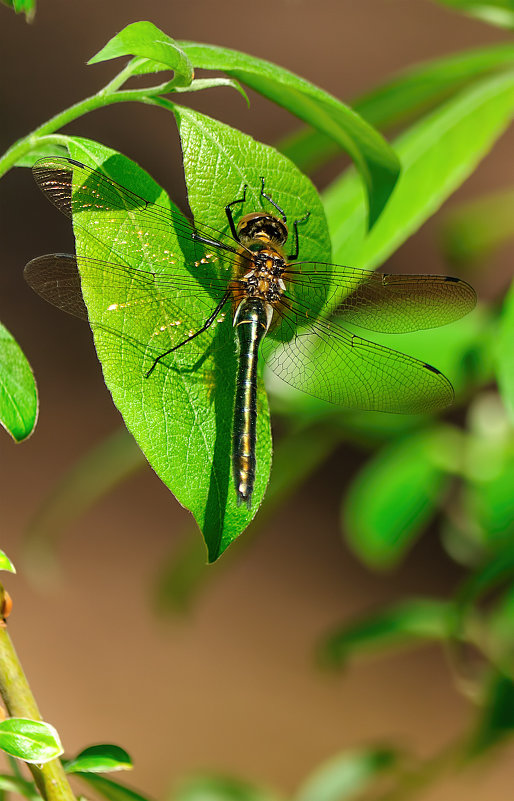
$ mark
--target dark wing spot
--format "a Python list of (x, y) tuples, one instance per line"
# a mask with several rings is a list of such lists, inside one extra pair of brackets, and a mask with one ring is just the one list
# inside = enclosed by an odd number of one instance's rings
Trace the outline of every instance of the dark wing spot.
[(424, 366), (427, 369), (438, 375), (442, 375), (440, 371), (438, 369), (427, 363), (425, 363)]

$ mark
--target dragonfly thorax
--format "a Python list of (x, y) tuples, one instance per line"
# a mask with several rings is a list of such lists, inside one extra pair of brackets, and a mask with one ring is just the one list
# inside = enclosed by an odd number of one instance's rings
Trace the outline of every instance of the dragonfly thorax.
[(287, 267), (287, 263), (281, 254), (274, 250), (267, 248), (260, 251), (247, 260), (248, 271), (239, 279), (239, 296), (256, 298), (267, 304), (274, 306), (279, 303), (286, 288), (282, 276)]
[(250, 249), (258, 248), (264, 245), (284, 245), (288, 237), (288, 230), (285, 222), (268, 213), (262, 212), (253, 212), (242, 217), (237, 226), (238, 237), (241, 244)]

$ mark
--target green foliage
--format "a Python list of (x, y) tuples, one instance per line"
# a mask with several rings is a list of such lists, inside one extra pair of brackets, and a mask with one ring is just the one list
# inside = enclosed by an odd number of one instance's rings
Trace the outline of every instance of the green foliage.
[[(490, 73), (514, 67), (514, 45), (508, 42), (491, 47), (469, 50), (417, 65), (401, 72), (395, 77), (353, 101), (352, 108), (371, 125), (382, 131), (411, 122), (455, 94), (466, 86)], [(304, 128), (285, 138), (278, 146), (281, 151), (295, 162), (299, 168), (307, 172), (329, 161), (339, 150), (331, 138), (317, 130)]]
[(29, 364), (16, 341), (0, 322), (0, 423), (11, 435), (16, 442), (20, 442), (29, 437), (35, 427), (38, 411), (38, 399), (36, 386), (33, 374)]
[(445, 216), (441, 230), (442, 248), (448, 260), (455, 264), (467, 267), (490, 256), (495, 249), (514, 239), (514, 227), (512, 223), (514, 216), (514, 189), (507, 188), (480, 197), (474, 200), (463, 203), (452, 209)]
[(25, 14), (26, 20), (27, 22), (31, 22), (35, 16), (36, 6), (35, 0), (0, 0), (5, 5), (13, 9), (17, 14), (21, 13)]
[(205, 776), (198, 775), (183, 781), (171, 797), (172, 801), (278, 801), (278, 796), (266, 790), (252, 786), (247, 783), (233, 778), (209, 775)]
[(0, 749), (10, 755), (26, 762), (40, 764), (45, 763), (59, 756), (63, 751), (59, 736), (55, 728), (46, 722), (13, 717), (0, 721)]
[(396, 649), (432, 641), (445, 641), (450, 637), (454, 618), (453, 603), (427, 598), (412, 598), (409, 600), (368, 614), (361, 619), (339, 628), (325, 637), (319, 649), (320, 659), (324, 665), (331, 667), (345, 667), (348, 660), (361, 655), (377, 655), (389, 649)]
[(129, 754), (121, 747), (110, 744), (102, 744), (88, 747), (82, 751), (74, 758), (65, 762), (65, 769), (66, 773), (99, 773), (112, 772), (132, 769), (133, 765)]
[(451, 8), (491, 24), (510, 30), (514, 30), (514, 11), (512, 0), (438, 0), (438, 2)]
[(514, 107), (514, 72), (488, 77), (464, 90), (419, 121), (395, 141), (395, 150), (402, 163), (402, 173), (388, 205), (370, 233), (366, 233), (365, 212), (365, 199), (361, 184), (355, 172), (350, 171), (337, 180), (324, 194), (325, 208), (332, 238), (334, 260), (338, 263), (370, 268), (381, 265), (441, 204), (466, 179), (509, 124)]
[(513, 282), (505, 300), (500, 322), (500, 331), (497, 355), (498, 363), (498, 377), (499, 387), (507, 409), (514, 425), (514, 362), (513, 353), (514, 331), (514, 282)]
[(342, 506), (343, 530), (349, 544), (363, 562), (373, 568), (390, 568), (396, 565), (436, 511), (444, 485), (444, 471), (442, 462), (453, 458), (460, 445), (458, 433), (448, 427), (440, 428), (434, 427), (395, 441), (379, 451), (375, 457), (369, 460), (351, 484)]
[(320, 766), (304, 783), (294, 797), (294, 801), (350, 801), (354, 799), (361, 798), (364, 791), (369, 790), (375, 779), (385, 772), (390, 770), (394, 767), (397, 760), (397, 754), (390, 749), (382, 748), (360, 751), (341, 754)]
[(185, 53), (174, 41), (150, 22), (137, 22), (127, 26), (115, 36), (94, 56), (87, 63), (93, 64), (127, 55), (133, 56), (145, 62), (132, 62), (130, 69), (133, 75), (149, 72), (156, 72), (166, 68), (174, 72), (174, 79), (170, 86), (178, 86), (185, 87), (191, 85), (193, 78), (193, 66)]
[(12, 562), (3, 551), (0, 550), (0, 570), (4, 570), (12, 573), (16, 573), (16, 570)]

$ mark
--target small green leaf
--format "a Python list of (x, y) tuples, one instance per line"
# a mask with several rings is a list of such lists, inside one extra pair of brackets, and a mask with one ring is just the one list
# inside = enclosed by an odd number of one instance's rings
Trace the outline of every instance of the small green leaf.
[(24, 13), (26, 17), (26, 22), (31, 22), (34, 18), (36, 10), (36, 4), (35, 0), (0, 0), (3, 4), (13, 9), (17, 13)]
[(324, 199), (334, 250), (334, 262), (367, 268), (379, 266), (438, 209), (441, 204), (471, 173), (509, 124), (514, 106), (514, 71), (492, 76), (473, 84), (418, 122), (396, 140), (395, 148), (402, 164), (402, 173), (392, 197), (380, 219), (368, 235), (366, 228), (366, 203), (360, 180), (353, 170), (348, 171), (325, 192)]
[(472, 738), (468, 750), (468, 757), (473, 758), (498, 744), (508, 736), (512, 737), (514, 733), (514, 683), (512, 679), (500, 673), (493, 673), (490, 679), (477, 729)]
[(6, 793), (10, 793), (17, 794), (32, 801), (41, 801), (41, 797), (33, 783), (22, 779), (16, 776), (4, 774), (0, 774), (0, 789)]
[(385, 609), (370, 613), (359, 620), (336, 630), (326, 637), (319, 650), (320, 658), (323, 664), (332, 667), (344, 667), (347, 661), (353, 657), (365, 654), (374, 654), (428, 641), (440, 641), (449, 638), (453, 616), (453, 607), (452, 603), (426, 598), (414, 598)]
[(66, 773), (75, 773), (79, 772), (94, 773), (101, 773), (125, 770), (129, 770), (133, 768), (133, 764), (129, 755), (124, 749), (118, 746), (110, 744), (101, 744), (99, 745), (91, 746), (83, 750), (72, 760), (66, 761), (65, 766)]
[(46, 722), (21, 718), (8, 718), (0, 722), (0, 748), (10, 755), (29, 763), (45, 763), (61, 755), (63, 750), (58, 734), (54, 727)]
[(325, 763), (312, 774), (293, 797), (293, 801), (348, 801), (352, 799), (361, 798), (362, 793), (384, 772), (393, 768), (397, 760), (397, 755), (393, 750), (382, 748), (344, 753)]
[(447, 259), (453, 263), (466, 265), (484, 258), (501, 245), (514, 238), (514, 189), (508, 188), (485, 195), (452, 208), (445, 216), (441, 231), (443, 251)]
[(109, 801), (151, 801), (150, 796), (144, 796), (128, 787), (103, 776), (85, 772), (75, 774), (93, 788), (97, 794)]
[(188, 86), (193, 79), (193, 68), (187, 56), (177, 43), (150, 22), (142, 21), (128, 25), (115, 36), (94, 56), (87, 63), (93, 64), (123, 56), (129, 55), (150, 60), (151, 64), (141, 69), (134, 69), (134, 74), (151, 71), (159, 71), (165, 69), (173, 70), (175, 75), (174, 83), (179, 86)]
[(342, 515), (344, 533), (351, 548), (364, 563), (373, 568), (386, 569), (394, 567), (401, 559), (434, 514), (444, 487), (444, 472), (435, 457), (437, 452), (452, 452), (456, 446), (456, 438), (451, 428), (430, 428), (392, 443), (381, 450), (365, 464), (352, 483), (343, 502)]
[(12, 573), (16, 573), (16, 570), (12, 562), (3, 551), (0, 550), (0, 570), (4, 570)]
[(277, 796), (267, 790), (255, 787), (237, 779), (219, 776), (194, 776), (181, 783), (173, 795), (173, 801), (277, 801)]
[(291, 112), (331, 138), (348, 153), (356, 165), (367, 192), (370, 228), (376, 222), (389, 198), (399, 176), (399, 165), (396, 157), (385, 140), (353, 110), (325, 91), (275, 64), (229, 49), (189, 42), (180, 42), (182, 47), (191, 60), (195, 68), (222, 70)]
[(499, 388), (507, 410), (513, 423), (514, 423), (514, 358), (513, 354), (514, 332), (514, 282), (513, 282), (505, 300), (501, 316), (497, 356), (497, 367)]
[(38, 401), (37, 390), (33, 374), (29, 364), (18, 344), (4, 326), (0, 322), (0, 423), (11, 435), (16, 442), (20, 442), (30, 436), (34, 429), (36, 423), (38, 411)]
[(493, 25), (511, 30), (514, 30), (514, 10), (512, 0), (438, 0), (439, 3)]

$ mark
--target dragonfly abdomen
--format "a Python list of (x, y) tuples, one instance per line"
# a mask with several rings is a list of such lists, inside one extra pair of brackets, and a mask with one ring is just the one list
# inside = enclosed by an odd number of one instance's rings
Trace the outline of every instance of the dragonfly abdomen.
[(259, 346), (268, 329), (273, 308), (258, 298), (247, 298), (241, 302), (236, 311), (234, 320), (239, 352), (239, 361), (235, 397), (233, 432), (233, 469), (239, 505), (244, 502), (250, 508), (255, 479), (256, 467), (257, 394), (257, 367)]

